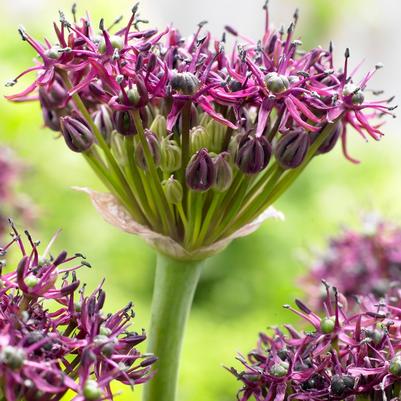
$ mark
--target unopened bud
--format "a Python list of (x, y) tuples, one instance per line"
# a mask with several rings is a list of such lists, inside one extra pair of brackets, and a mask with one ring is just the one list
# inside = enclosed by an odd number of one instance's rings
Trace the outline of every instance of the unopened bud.
[(194, 154), (198, 151), (203, 148), (209, 148), (208, 143), (208, 133), (206, 129), (202, 126), (198, 126), (198, 127), (193, 128), (190, 133), (190, 150), (192, 154)]
[(85, 384), (83, 390), (83, 395), (85, 399), (85, 401), (95, 401), (101, 398), (102, 394), (102, 393), (96, 381), (89, 379), (88, 379)]
[(48, 108), (42, 105), (41, 110), (42, 108), (42, 113), (43, 119), (45, 126), (51, 129), (52, 130), (57, 132), (61, 130), (60, 119), (57, 111)]
[(113, 124), (111, 111), (107, 105), (101, 105), (99, 109), (95, 112), (93, 116), (93, 120), (106, 142), (110, 144), (111, 135), (114, 128)]
[[(124, 46), (124, 39), (120, 36), (115, 35), (111, 35), (109, 38), (112, 48), (115, 49), (121, 50)], [(100, 53), (105, 53), (106, 51), (106, 43), (104, 37), (102, 37), (99, 42), (99, 46), (98, 48)]]
[(185, 95), (193, 95), (198, 89), (200, 85), (199, 79), (193, 74), (189, 72), (183, 72), (181, 73), (175, 73), (170, 80), (170, 84), (173, 90), (174, 90)]
[(233, 179), (233, 175), (232, 168), (228, 160), (229, 156), (230, 156), (228, 152), (225, 152), (220, 154), (213, 160), (215, 168), (215, 175), (216, 173), (215, 181), (213, 187), (219, 192), (225, 192), (231, 186)]
[(352, 376), (344, 375), (343, 376), (339, 375), (334, 375), (331, 380), (330, 390), (333, 395), (340, 397), (342, 397), (353, 390), (355, 384), (355, 380)]
[(278, 162), (282, 168), (287, 169), (292, 169), (297, 167), (301, 165), (305, 159), (310, 145), (310, 139), (308, 133), (302, 130), (297, 130), (286, 133), (282, 136), (278, 142), (275, 148), (275, 156)]
[(64, 139), (67, 145), (72, 151), (80, 153), (86, 151), (90, 149), (94, 142), (94, 136), (90, 129), (82, 122), (75, 118), (67, 116), (60, 119), (61, 124), (61, 128)]
[[(148, 130), (145, 133), (146, 140), (148, 145), (148, 148), (150, 152), (155, 165), (159, 167), (161, 157), (160, 150), (160, 145), (158, 140), (155, 134)], [(139, 143), (136, 148), (135, 153), (135, 159), (138, 166), (139, 167), (144, 170), (147, 170), (148, 168), (143, 147), (141, 143)]]
[(25, 359), (25, 354), (23, 349), (17, 347), (11, 346), (6, 346), (0, 354), (0, 361), (13, 370), (17, 370), (21, 368), (23, 366)]
[(401, 356), (397, 355), (390, 361), (389, 370), (390, 373), (395, 376), (401, 376)]
[(114, 126), (118, 133), (125, 136), (134, 135), (137, 133), (134, 121), (132, 116), (130, 112), (117, 110), (113, 114), (113, 118)]
[(189, 188), (195, 191), (206, 191), (211, 188), (214, 183), (215, 179), (215, 168), (212, 159), (208, 153), (207, 149), (201, 149), (194, 155), (192, 157), (186, 168), (186, 182)]
[(182, 202), (183, 196), (183, 189), (181, 183), (172, 176), (168, 179), (163, 181), (162, 184), (166, 197), (168, 202), (172, 204), (178, 204)]
[(181, 155), (181, 149), (177, 143), (173, 140), (166, 138), (166, 137), (162, 139), (160, 147), (160, 167), (163, 172), (171, 173), (177, 170), (181, 167), (182, 160)]
[(65, 106), (67, 100), (69, 95), (67, 91), (64, 87), (59, 81), (58, 79), (55, 79), (51, 86), (49, 88), (41, 87), (39, 89), (39, 100), (41, 105), (49, 109), (57, 109)]
[(165, 117), (161, 115), (157, 115), (152, 122), (150, 126), (150, 130), (156, 134), (160, 140), (165, 137), (167, 136), (167, 128), (166, 119)]
[[(333, 129), (329, 135), (319, 147), (316, 153), (317, 154), (325, 154), (331, 151), (335, 146), (336, 145), (343, 130), (343, 126), (342, 122), (338, 122), (336, 127)], [(312, 133), (311, 136), (311, 141), (313, 142), (321, 135), (321, 131), (316, 133)]]
[(273, 93), (275, 94), (279, 94), (284, 92), (288, 89), (290, 84), (288, 78), (275, 72), (271, 72), (265, 76), (265, 84), (268, 90)]
[(320, 323), (320, 326), (322, 333), (327, 334), (329, 334), (333, 332), (335, 327), (335, 318), (333, 317), (326, 317), (322, 319)]
[(256, 174), (265, 169), (269, 163), (272, 153), (272, 149), (270, 144), (264, 136), (258, 137), (246, 135), (240, 140), (235, 161), (241, 171), (246, 174)]

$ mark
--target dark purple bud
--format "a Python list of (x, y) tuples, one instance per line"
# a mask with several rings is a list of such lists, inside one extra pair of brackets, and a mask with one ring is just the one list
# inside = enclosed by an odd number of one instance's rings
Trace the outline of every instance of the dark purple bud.
[(39, 87), (39, 98), (41, 105), (49, 109), (57, 109), (65, 106), (66, 102), (68, 98), (68, 92), (60, 82), (56, 78), (50, 87), (51, 88)]
[(302, 130), (295, 130), (287, 133), (280, 138), (274, 150), (275, 156), (278, 162), (282, 168), (287, 169), (292, 169), (300, 166), (305, 159), (310, 145), (310, 141), (309, 134)]
[(208, 153), (207, 149), (203, 148), (194, 155), (192, 157), (186, 168), (186, 182), (189, 188), (195, 191), (206, 191), (211, 188), (215, 181), (215, 168), (212, 159)]
[(189, 72), (183, 72), (181, 73), (175, 73), (170, 80), (170, 84), (173, 90), (186, 95), (193, 95), (197, 91), (200, 86), (200, 82), (198, 78), (193, 74)]
[(45, 126), (49, 128), (54, 131), (59, 132), (61, 129), (60, 123), (60, 119), (58, 114), (56, 110), (49, 109), (42, 105), (41, 110), (42, 108), (42, 113)]
[(342, 397), (352, 391), (354, 387), (355, 383), (355, 381), (354, 377), (346, 375), (340, 376), (342, 375), (334, 375), (331, 380), (331, 383), (330, 390), (333, 395), (340, 397)]
[(117, 110), (119, 111), (114, 111), (113, 115), (113, 119), (115, 128), (120, 134), (125, 136), (134, 135), (137, 133), (134, 121), (132, 117), (130, 112), (126, 111), (121, 111)]
[(67, 145), (72, 151), (80, 153), (84, 152), (90, 149), (94, 142), (94, 136), (90, 129), (82, 122), (75, 118), (67, 116), (60, 119), (61, 124), (61, 128), (63, 136)]
[(101, 82), (99, 81), (95, 82), (93, 82), (89, 83), (88, 88), (91, 93), (94, 97), (101, 97), (105, 95), (106, 93), (102, 86)]
[[(161, 160), (161, 151), (160, 144), (157, 137), (152, 131), (146, 130), (145, 135), (148, 146), (153, 160), (155, 165), (159, 167)], [(141, 143), (139, 143), (136, 148), (135, 153), (135, 159), (138, 166), (143, 170), (147, 170), (147, 164), (145, 156), (143, 147)]]
[(272, 153), (272, 149), (270, 144), (264, 136), (258, 137), (246, 135), (240, 140), (235, 161), (241, 171), (246, 174), (256, 174), (266, 168), (270, 160)]
[(228, 160), (229, 156), (229, 152), (224, 152), (220, 154), (213, 160), (215, 168), (216, 176), (214, 186), (215, 190), (221, 192), (225, 192), (231, 186), (233, 179), (233, 175), (232, 168)]
[[(325, 154), (329, 152), (334, 148), (338, 141), (343, 130), (343, 126), (342, 122), (338, 122), (336, 127), (334, 129), (320, 146), (317, 151), (316, 154)], [(313, 143), (317, 138), (318, 138), (321, 133), (322, 132), (318, 132), (316, 133), (312, 133), (312, 134), (311, 138)]]
[(106, 142), (110, 143), (112, 133), (114, 129), (112, 118), (112, 114), (110, 108), (107, 106), (102, 104), (99, 109), (93, 115), (93, 120)]
[(151, 365), (155, 363), (158, 359), (156, 356), (151, 356), (141, 362), (140, 365), (142, 367), (146, 367)]

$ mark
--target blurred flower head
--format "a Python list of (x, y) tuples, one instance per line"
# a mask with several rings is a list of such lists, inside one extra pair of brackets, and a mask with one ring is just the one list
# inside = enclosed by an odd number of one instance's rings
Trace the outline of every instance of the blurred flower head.
[(343, 232), (329, 240), (327, 247), (312, 264), (310, 271), (301, 280), (302, 284), (306, 289), (306, 294), (310, 302), (317, 306), (322, 304), (322, 294), (319, 290), (321, 286), (321, 281), (324, 280), (336, 287), (347, 297), (372, 294), (379, 298), (383, 296), (393, 288), (399, 287), (401, 270), (401, 227), (390, 221), (387, 221), (375, 214), (366, 214), (361, 229), (357, 230), (346, 228)]
[[(147, 381), (151, 375), (150, 369), (155, 360), (153, 356), (140, 353), (135, 347), (146, 339), (145, 334), (132, 331), (131, 326), (134, 315), (131, 304), (113, 313), (105, 313), (104, 306), (106, 296), (101, 283), (93, 293), (86, 295), (85, 285), (81, 285), (76, 273), (82, 266), (90, 266), (81, 253), (70, 256), (64, 250), (56, 257), (51, 256), (49, 246), (40, 255), (38, 244), (26, 231), (26, 242), (11, 223), (12, 241), (0, 248), (1, 256), (7, 258), (0, 262), (0, 393), (9, 401), (25, 400), (30, 401), (58, 401), (69, 391), (74, 401), (113, 400), (111, 385), (115, 380), (131, 386)], [(21, 255), (17, 264), (13, 262), (16, 249)]]
[[(295, 34), (298, 17), (296, 12), (288, 27), (277, 30), (270, 25), (268, 6), (264, 6), (265, 30), (262, 39), (255, 41), (243, 36), (234, 27), (226, 26), (222, 39), (214, 39), (201, 21), (192, 36), (185, 38), (172, 25), (161, 31), (145, 27), (136, 5), (132, 9), (126, 24), (118, 29), (119, 20), (109, 26), (104, 19), (94, 25), (88, 17), (77, 19), (75, 7), (71, 21), (61, 12), (59, 24), (55, 24), (56, 42), (38, 42), (22, 28), (18, 29), (22, 40), (30, 44), (39, 55), (37, 63), (8, 83), (12, 86), (27, 73), (37, 73), (31, 85), (20, 93), (7, 97), (13, 101), (39, 100), (46, 124), (50, 129), (61, 132), (69, 149), (82, 154), (107, 187), (114, 199), (114, 216), (105, 217), (122, 228), (127, 225), (135, 226), (134, 232), (158, 239), (149, 241), (159, 249), (176, 257), (201, 257), (225, 246), (231, 238), (254, 221), (285, 192), (315, 155), (327, 153), (341, 140), (346, 157), (351, 160), (346, 147), (349, 129), (353, 128), (363, 136), (378, 140), (382, 137), (380, 117), (393, 114), (388, 100), (367, 99), (365, 95), (367, 83), (381, 66), (377, 66), (360, 80), (356, 78), (357, 70), (350, 71), (348, 49), (342, 69), (335, 66), (332, 47), (303, 50), (302, 43)], [(181, 202), (171, 203), (161, 184), (171, 176), (181, 184), (183, 190)], [(232, 51), (226, 50), (226, 33), (236, 38)], [(94, 194), (95, 202), (105, 204), (110, 197)]]
[(26, 167), (22, 161), (18, 159), (12, 150), (8, 147), (0, 145), (0, 240), (7, 230), (7, 217), (11, 215), (15, 216), (24, 222), (24, 224), (30, 225), (34, 222), (37, 213), (36, 208), (28, 196), (16, 190), (16, 185), (20, 182), (23, 177)]
[[(298, 330), (291, 325), (284, 325), (285, 331), (278, 328), (273, 329), (273, 334), (260, 334), (257, 347), (245, 357), (239, 356), (238, 359), (243, 366), (243, 370), (229, 369), (243, 385), (238, 395), (238, 400), (274, 401), (305, 400), (317, 401), (324, 400), (398, 400), (400, 395), (401, 373), (400, 317), (401, 311), (401, 298), (377, 302), (372, 298), (364, 297), (357, 311), (348, 312), (346, 298), (335, 290), (327, 288), (324, 317), (320, 317), (300, 301), (296, 301), (297, 309), (285, 306), (301, 317), (307, 324), (307, 329), (303, 331)], [(329, 294), (334, 291), (334, 298)]]

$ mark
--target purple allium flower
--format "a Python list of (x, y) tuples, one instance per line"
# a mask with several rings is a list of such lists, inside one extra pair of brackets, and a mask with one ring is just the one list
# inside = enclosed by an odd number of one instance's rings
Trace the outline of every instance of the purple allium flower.
[(25, 165), (18, 159), (10, 148), (0, 145), (0, 241), (7, 230), (7, 216), (11, 214), (16, 216), (28, 225), (32, 225), (36, 217), (36, 212), (35, 207), (29, 198), (25, 194), (17, 193), (15, 186), (23, 177), (25, 170)]
[(285, 325), (285, 331), (275, 327), (272, 334), (260, 334), (257, 347), (248, 354), (247, 359), (239, 355), (238, 359), (245, 368), (240, 372), (233, 368), (229, 370), (244, 384), (238, 395), (238, 400), (274, 401), (307, 400), (315, 401), (332, 400), (354, 401), (359, 400), (398, 400), (400, 395), (401, 373), (401, 327), (400, 323), (401, 311), (401, 302), (399, 297), (391, 302), (385, 299), (379, 302), (369, 297), (363, 298), (356, 312), (347, 310), (345, 297), (333, 289), (327, 288), (324, 317), (320, 317), (312, 311), (300, 301), (296, 301), (297, 311), (286, 304), (285, 308), (291, 310), (304, 319), (308, 326), (307, 330), (301, 331), (290, 325)]
[(306, 293), (309, 301), (317, 306), (322, 302), (320, 287), (321, 279), (336, 287), (347, 297), (372, 294), (378, 297), (384, 296), (393, 287), (399, 287), (401, 276), (401, 228), (390, 221), (386, 221), (375, 215), (365, 215), (363, 228), (359, 230), (345, 228), (343, 232), (329, 240), (327, 248), (312, 264), (310, 271), (302, 280), (302, 284), (306, 289)]
[(0, 261), (0, 393), (9, 401), (16, 401), (22, 399), (29, 401), (59, 401), (69, 390), (75, 401), (113, 400), (113, 396), (110, 384), (116, 380), (131, 386), (145, 382), (151, 377), (151, 365), (156, 361), (153, 356), (140, 353), (135, 347), (146, 339), (145, 334), (131, 331), (131, 321), (134, 315), (131, 304), (114, 313), (106, 314), (103, 310), (106, 295), (101, 284), (91, 295), (85, 295), (85, 285), (82, 286), (75, 272), (83, 266), (90, 266), (81, 253), (70, 257), (64, 250), (56, 257), (50, 256), (48, 247), (43, 254), (39, 254), (38, 243), (26, 232), (27, 242), (22, 239), (11, 222), (12, 240), (0, 249), (3, 258), (13, 246), (19, 248), (21, 258), (17, 266), (6, 266), (5, 260)]
[[(8, 83), (13, 86), (21, 76), (34, 72), (36, 77), (28, 88), (7, 98), (13, 101), (40, 100), (46, 126), (54, 130), (73, 113), (87, 128), (65, 130), (65, 124), (61, 124), (68, 147), (81, 152), (118, 202), (134, 221), (131, 226), (143, 226), (135, 232), (153, 231), (147, 238), (162, 234), (190, 252), (228, 238), (258, 218), (287, 188), (315, 155), (327, 153), (341, 140), (346, 158), (356, 161), (348, 155), (347, 142), (350, 128), (354, 128), (364, 137), (381, 138), (379, 117), (393, 114), (388, 100), (367, 100), (364, 93), (368, 82), (380, 65), (359, 81), (355, 77), (357, 70), (350, 72), (348, 49), (341, 69), (334, 65), (333, 48), (304, 51), (295, 32), (298, 16), (297, 12), (287, 30), (275, 30), (270, 23), (268, 6), (264, 7), (266, 24), (263, 37), (256, 42), (239, 34), (237, 30), (229, 26), (221, 39), (214, 39), (201, 22), (192, 37), (184, 38), (172, 25), (163, 30), (143, 29), (136, 5), (120, 30), (114, 24), (107, 30), (103, 18), (97, 26), (86, 17), (77, 21), (74, 8), (74, 22), (69, 22), (64, 14), (60, 13), (60, 23), (55, 25), (56, 43), (36, 41), (21, 28), (20, 35), (40, 55), (36, 64)], [(189, 181), (186, 173), (197, 152), (203, 149), (218, 156), (230, 152), (229, 162), (233, 177), (217, 190), (210, 178), (205, 185), (203, 174), (193, 175)], [(184, 189), (181, 204), (170, 204), (163, 191), (162, 182), (172, 173)], [(207, 193), (199, 198), (196, 211), (191, 210), (191, 190)], [(237, 37), (232, 51), (226, 50), (226, 33)], [(201, 228), (189, 233), (194, 219)], [(147, 129), (156, 135), (146, 138)], [(184, 241), (190, 235), (194, 241)], [(208, 217), (209, 204), (213, 207)], [(139, 146), (139, 171), (137, 163)]]

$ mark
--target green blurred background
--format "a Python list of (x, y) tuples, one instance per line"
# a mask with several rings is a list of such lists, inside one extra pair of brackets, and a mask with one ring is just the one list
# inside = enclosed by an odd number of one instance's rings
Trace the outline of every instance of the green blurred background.
[[(201, 401), (208, 400), (233, 401), (238, 387), (235, 379), (222, 367), (236, 365), (235, 356), (238, 351), (246, 352), (255, 344), (258, 332), (268, 326), (294, 318), (280, 307), (302, 293), (295, 280), (305, 269), (298, 256), (308, 248), (323, 246), (326, 237), (336, 231), (341, 223), (356, 224), (362, 211), (377, 210), (401, 222), (401, 184), (399, 123), (391, 120), (385, 129), (386, 137), (379, 143), (366, 143), (355, 134), (350, 141), (351, 154), (362, 160), (361, 165), (353, 165), (345, 160), (339, 147), (326, 157), (316, 159), (304, 175), (275, 206), (286, 214), (286, 222), (269, 221), (255, 234), (234, 242), (224, 253), (209, 260), (197, 293), (185, 341), (180, 381), (180, 400)], [(62, 141), (55, 140), (53, 133), (41, 127), (41, 114), (37, 104), (8, 104), (2, 96), (12, 91), (2, 88), (0, 103), (0, 142), (11, 145), (31, 168), (19, 189), (28, 193), (39, 207), (41, 216), (34, 231), (45, 243), (60, 226), (63, 230), (55, 248), (84, 252), (93, 265), (93, 270), (82, 271), (82, 275), (92, 289), (105, 276), (109, 308), (113, 309), (134, 299), (137, 313), (136, 326), (138, 330), (148, 325), (155, 255), (141, 239), (121, 232), (105, 223), (96, 213), (86, 196), (72, 190), (72, 185), (102, 188), (80, 156), (68, 151)], [(354, 65), (365, 55), (367, 60), (364, 71), (378, 61), (387, 61), (387, 68), (373, 84), (375, 89), (383, 87), (387, 94), (400, 93), (400, 85), (395, 78), (400, 69), (400, 47), (395, 38), (401, 33), (395, 18), (401, 7), (397, 0), (336, 1), (324, 0), (300, 1), (278, 0), (272, 4), (273, 19), (278, 26), (289, 21), (296, 6), (301, 8), (301, 23), (298, 31), (307, 47), (326, 45), (331, 37), (336, 40), (340, 64), (343, 48), (351, 45)], [(199, 20), (210, 19), (210, 29), (219, 37), (224, 24), (230, 23), (251, 36), (260, 34), (263, 28), (262, 1), (254, 1), (250, 4), (240, 1), (217, 1), (145, 0), (143, 4), (143, 17), (149, 17), (153, 25), (163, 26), (173, 21), (188, 35)], [(17, 37), (16, 28), (20, 23), (39, 38), (51, 34), (51, 21), (57, 18), (57, 9), (71, 7), (71, 2), (48, 0), (1, 0), (0, 82), (5, 82), (30, 64), (34, 53)], [(109, 21), (121, 13), (129, 11), (132, 2), (125, 0), (77, 1), (80, 12), (89, 9), (95, 20), (103, 16)], [(140, 387), (132, 393), (126, 389), (118, 400), (140, 400)]]

